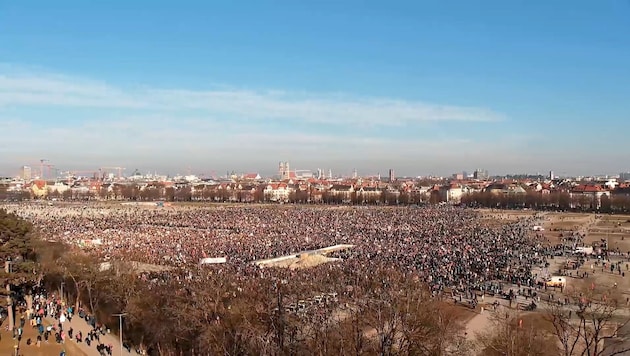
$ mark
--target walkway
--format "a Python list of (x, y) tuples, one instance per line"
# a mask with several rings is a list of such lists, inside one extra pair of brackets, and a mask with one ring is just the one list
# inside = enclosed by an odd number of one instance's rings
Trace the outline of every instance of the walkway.
[[(80, 348), (75, 345), (69, 345), (57, 344), (54, 340), (54, 336), (51, 336), (48, 342), (42, 341), (39, 347), (36, 344), (37, 336), (38, 334), (37, 329), (32, 327), (27, 323), (23, 329), (23, 336), (21, 341), (19, 344), (19, 356), (58, 356), (62, 350), (65, 350), (68, 356), (87, 356)], [(17, 341), (18, 340), (12, 338), (12, 332), (5, 329), (6, 325), (3, 324), (0, 333), (0, 355), (14, 355), (15, 351), (14, 347)], [(27, 345), (28, 338), (32, 341), (31, 345)], [(19, 325), (19, 314), (17, 319), (18, 323), (16, 329)]]
[[(113, 346), (113, 356), (124, 355), (124, 356), (133, 355), (140, 355), (132, 349), (129, 353), (124, 347), (121, 355), (121, 347), (118, 335), (112, 334), (100, 335), (100, 343)], [(80, 331), (85, 339), (85, 338), (92, 328), (85, 320), (75, 315), (70, 323), (67, 319), (63, 326), (66, 331), (72, 326), (73, 331), (73, 335)], [(66, 340), (66, 342), (71, 342), (79, 347), (80, 350), (84, 352), (86, 356), (100, 356), (100, 353), (96, 349), (98, 342), (92, 342), (89, 347), (84, 341), (77, 344), (76, 339), (72, 339), (72, 341)], [(50, 318), (45, 319), (54, 325), (58, 324), (58, 320)]]

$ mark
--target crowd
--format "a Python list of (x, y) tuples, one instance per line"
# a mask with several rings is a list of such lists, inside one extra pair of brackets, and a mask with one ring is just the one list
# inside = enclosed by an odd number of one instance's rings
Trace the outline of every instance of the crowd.
[[(18, 342), (22, 342), (22, 336), (26, 327), (31, 327), (37, 331), (36, 340), (30, 339), (24, 340), (27, 347), (41, 347), (41, 343), (51, 343), (64, 344), (69, 340), (74, 340), (78, 343), (84, 342), (87, 346), (95, 348), (102, 356), (113, 354), (113, 345), (101, 343), (101, 336), (106, 334), (109, 330), (97, 322), (94, 317), (81, 308), (75, 311), (73, 306), (68, 306), (56, 294), (49, 294), (44, 288), (37, 286), (29, 287), (25, 285), (15, 290), (16, 310), (20, 316), (19, 321), (13, 331), (13, 336)], [(83, 318), (91, 326), (91, 330), (86, 336), (79, 332), (75, 332), (70, 324), (73, 317)], [(27, 292), (24, 288), (32, 288)], [(65, 350), (61, 354), (65, 354)]]
[(545, 258), (550, 252), (537, 245), (529, 236), (535, 221), (531, 218), (500, 227), (485, 225), (474, 211), (450, 206), (436, 206), (417, 208), (371, 207), (367, 208), (278, 206), (172, 207), (158, 207), (57, 205), (53, 206), (29, 204), (4, 207), (34, 222), (39, 228), (45, 239), (80, 245), (104, 261), (115, 259), (173, 266), (196, 265), (203, 257), (226, 257), (227, 263), (243, 271), (255, 269), (251, 262), (260, 259), (275, 257), (340, 244), (352, 244), (356, 247), (333, 254), (344, 259), (343, 268), (355, 270), (369, 270), (371, 265), (390, 265), (417, 274), (436, 290), (449, 288), (467, 291), (480, 288), (489, 281), (499, 280), (526, 286), (535, 286), (536, 275), (532, 275), (532, 267), (545, 262)]

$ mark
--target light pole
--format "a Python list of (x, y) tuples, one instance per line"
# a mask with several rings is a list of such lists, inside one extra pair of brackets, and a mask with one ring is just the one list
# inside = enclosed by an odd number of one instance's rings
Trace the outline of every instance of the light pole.
[(123, 354), (123, 335), (122, 318), (128, 314), (126, 313), (118, 313), (116, 314), (111, 314), (119, 318), (119, 333), (120, 351), (120, 355), (122, 356)]

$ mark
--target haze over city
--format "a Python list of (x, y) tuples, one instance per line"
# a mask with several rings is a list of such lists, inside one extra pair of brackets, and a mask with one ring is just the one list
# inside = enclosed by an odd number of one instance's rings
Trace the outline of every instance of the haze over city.
[(392, 167), (400, 175), (445, 175), (481, 167), (494, 174), (554, 171), (567, 174), (616, 173), (629, 170), (627, 136), (630, 131), (630, 91), (626, 84), (630, 79), (629, 2), (568, 2), (521, 4), (487, 1), (482, 4), (459, 2), (424, 3), (420, 2), (367, 3), (355, 1), (299, 3), (290, 1), (223, 4), (195, 1), (150, 4), (115, 1), (103, 3), (31, 1), (0, 4), (0, 125), (0, 175), (14, 175), (22, 165), (32, 165), (44, 158), (65, 169), (90, 169), (103, 166), (120, 166), (167, 173), (226, 171), (276, 173), (278, 161), (291, 161), (295, 168), (310, 169), (323, 168), (349, 175), (355, 168), (362, 174), (386, 173)]

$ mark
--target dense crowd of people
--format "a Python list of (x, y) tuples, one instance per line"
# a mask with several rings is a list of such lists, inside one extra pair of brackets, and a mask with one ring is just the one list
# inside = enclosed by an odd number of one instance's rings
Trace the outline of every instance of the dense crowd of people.
[[(23, 286), (15, 290), (16, 310), (20, 315), (18, 323), (13, 329), (13, 337), (21, 344), (25, 328), (29, 327), (36, 330), (36, 338), (23, 340), (28, 351), (33, 347), (39, 348), (44, 343), (51, 343), (64, 344), (69, 340), (74, 340), (78, 343), (84, 343), (89, 347), (94, 347), (102, 356), (111, 356), (113, 352), (113, 345), (101, 342), (101, 336), (105, 335), (110, 331), (96, 320), (92, 315), (81, 308), (75, 311), (73, 306), (67, 305), (54, 293), (49, 293), (45, 288), (37, 286), (30, 287)], [(84, 319), (92, 329), (86, 336), (80, 331), (75, 332), (70, 324), (74, 316)], [(65, 351), (61, 351), (61, 355), (65, 355)], [(28, 292), (24, 289), (30, 289)]]
[(534, 286), (536, 277), (532, 272), (532, 267), (543, 263), (547, 253), (530, 238), (534, 219), (528, 218), (512, 224), (495, 227), (484, 224), (474, 211), (450, 206), (432, 206), (411, 208), (373, 207), (230, 206), (218, 207), (156, 207), (89, 205), (44, 205), (29, 204), (5, 207), (36, 224), (45, 239), (79, 245), (103, 260), (122, 260), (183, 267), (195, 265), (204, 257), (225, 257), (228, 264), (244, 272), (255, 270), (253, 261), (341, 244), (352, 244), (353, 248), (337, 252), (332, 256), (343, 258), (342, 268), (354, 270), (368, 270), (373, 266), (387, 264), (418, 275), (437, 291), (447, 287), (464, 291), (481, 288), (487, 281), (501, 280), (525, 286)]

